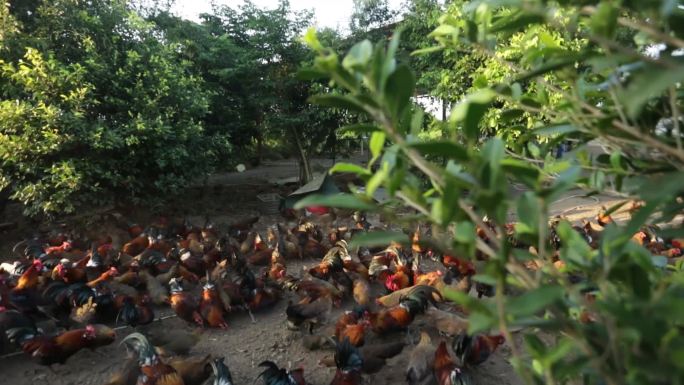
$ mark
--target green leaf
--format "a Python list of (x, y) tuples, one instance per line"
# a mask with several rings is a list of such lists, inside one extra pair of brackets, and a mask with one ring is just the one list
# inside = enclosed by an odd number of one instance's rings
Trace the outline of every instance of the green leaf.
[(469, 95), (466, 100), (455, 106), (451, 114), (450, 121), (454, 123), (458, 122), (463, 124), (464, 132), (469, 141), (474, 142), (479, 138), (479, 122), (489, 107), (496, 94), (492, 91), (488, 89), (482, 89), (473, 94)]
[(501, 18), (492, 24), (490, 31), (494, 33), (507, 31), (516, 32), (531, 24), (536, 24), (544, 22), (544, 17), (537, 14), (531, 14), (520, 12), (516, 14), (507, 16)]
[(405, 234), (401, 232), (383, 231), (369, 231), (371, 232), (359, 233), (352, 238), (349, 244), (349, 248), (355, 248), (360, 246), (375, 247), (380, 247), (389, 245), (391, 242), (395, 242), (403, 244), (409, 244), (410, 242), (409, 237)]
[(337, 173), (353, 173), (359, 175), (370, 175), (371, 173), (365, 168), (355, 164), (349, 163), (336, 163), (329, 171), (330, 174)]
[(684, 81), (684, 65), (679, 65), (673, 68), (664, 68), (653, 65), (649, 65), (637, 73), (632, 74), (631, 81), (625, 91), (621, 93), (621, 98), (624, 103), (629, 116), (636, 119), (644, 106), (648, 101), (664, 94), (670, 87), (679, 82)]
[(302, 39), (309, 47), (318, 52), (322, 52), (324, 49), (317, 36), (316, 30), (314, 27), (310, 27), (302, 38)]
[(442, 156), (459, 161), (467, 161), (469, 158), (468, 152), (465, 148), (454, 142), (442, 140), (435, 141), (412, 143), (408, 145), (425, 155)]
[(294, 206), (295, 209), (300, 209), (312, 206), (322, 206), (347, 209), (352, 209), (366, 211), (374, 210), (376, 206), (354, 195), (348, 194), (341, 194), (327, 195), (314, 194), (305, 197), (297, 202)]
[(364, 105), (351, 96), (335, 94), (323, 94), (321, 95), (315, 95), (310, 97), (309, 100), (311, 103), (321, 105), (327, 107), (339, 108), (343, 109), (357, 112), (362, 113), (366, 113)]
[(379, 157), (384, 146), (386, 138), (385, 132), (381, 131), (375, 131), (371, 136), (369, 146), (371, 153), (373, 158), (371, 162), (372, 163)]
[(314, 68), (301, 68), (297, 73), (297, 78), (300, 80), (310, 81), (315, 80), (325, 79), (328, 75), (328, 74), (324, 72)]
[(428, 35), (428, 37), (432, 37), (451, 36), (458, 36), (459, 31), (456, 27), (449, 25), (445, 24), (441, 24), (443, 25), (440, 25)]
[(570, 133), (576, 132), (579, 130), (575, 126), (567, 124), (568, 125), (560, 125), (544, 127), (533, 131), (533, 134), (542, 137), (546, 137), (560, 135), (564, 135)]
[(355, 124), (345, 126), (338, 128), (338, 132), (342, 134), (346, 133), (363, 134), (370, 134), (377, 131), (380, 131), (380, 129), (377, 125), (370, 123), (361, 123)]
[(463, 221), (456, 223), (454, 234), (454, 240), (461, 243), (466, 244), (471, 244), (475, 242), (476, 236), (475, 226), (470, 222)]
[(532, 192), (527, 192), (518, 198), (517, 212), (518, 218), (521, 223), (525, 224), (532, 234), (537, 234), (539, 227), (539, 221), (541, 213), (541, 208), (538, 197)]
[(564, 293), (562, 287), (547, 285), (528, 292), (520, 296), (509, 300), (506, 306), (508, 313), (518, 316), (527, 316), (536, 314), (539, 311), (547, 307), (551, 304), (562, 298)]
[(615, 33), (617, 25), (617, 21), (619, 14), (619, 10), (616, 5), (612, 4), (612, 2), (602, 1), (597, 7), (596, 11), (592, 16), (590, 20), (590, 26), (594, 34), (608, 38), (612, 38)]
[(368, 40), (364, 40), (356, 44), (351, 48), (348, 54), (344, 58), (342, 63), (343, 67), (349, 70), (361, 70), (365, 68), (369, 62), (371, 58), (373, 51), (373, 47), (372, 43)]
[(383, 165), (368, 181), (366, 185), (366, 195), (371, 198), (375, 192), (386, 179), (389, 175), (389, 164), (385, 162)]
[(393, 116), (397, 118), (401, 116), (405, 108), (409, 105), (410, 99), (414, 92), (415, 86), (415, 79), (413, 73), (407, 65), (401, 65), (391, 74), (387, 80), (384, 92), (384, 97)]
[(441, 51), (445, 49), (445, 47), (443, 46), (431, 46), (433, 47), (428, 47), (420, 49), (415, 50), (410, 54), (413, 56), (418, 56)]

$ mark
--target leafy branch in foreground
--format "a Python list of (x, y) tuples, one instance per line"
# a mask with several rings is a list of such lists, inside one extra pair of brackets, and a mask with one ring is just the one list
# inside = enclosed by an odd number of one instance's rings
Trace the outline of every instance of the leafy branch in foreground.
[[(684, 206), (684, 153), (681, 147), (679, 73), (684, 67), (675, 51), (680, 31), (672, 24), (681, 17), (679, 8), (660, 14), (655, 5), (641, 5), (622, 10), (610, 1), (601, 2), (594, 10), (564, 5), (553, 8), (534, 2), (517, 2), (479, 1), (451, 7), (434, 33), (440, 48), (482, 50), (498, 67), (453, 109), (442, 140), (419, 141), (425, 113), (412, 103), (416, 82), (410, 69), (395, 59), (401, 33), (396, 32), (387, 47), (366, 41), (355, 44), (344, 58), (321, 44), (312, 30), (304, 39), (318, 55), (310, 72), (329, 79), (336, 92), (314, 97), (311, 101), (327, 106), (348, 109), (368, 117), (374, 125), (370, 139), (372, 160), (367, 167), (337, 166), (334, 170), (353, 172), (366, 182), (365, 190), (327, 200), (327, 205), (378, 211), (398, 222), (418, 219), (433, 224), (433, 242), (442, 253), (486, 261), (476, 280), (495, 285), (494, 302), (483, 302), (455, 294), (451, 298), (470, 310), (470, 332), (498, 328), (512, 342), (512, 327), (523, 329), (524, 344), (511, 344), (514, 365), (526, 383), (663, 384), (684, 383), (684, 369), (679, 358), (684, 345), (684, 278), (680, 261), (634, 235), (650, 237), (665, 249), (682, 235), (681, 216)], [(561, 218), (549, 220), (550, 205), (573, 188), (604, 191), (608, 184), (644, 203), (624, 224), (608, 223), (600, 232), (576, 226)], [(529, 129), (501, 124), (492, 119), (511, 109), (518, 109), (530, 125)], [(555, 159), (552, 154), (555, 144), (570, 140), (577, 149), (573, 159)], [(590, 157), (584, 146), (596, 139), (611, 151), (596, 158)], [(391, 201), (369, 207), (374, 192), (384, 186)], [(604, 43), (617, 36), (628, 41), (619, 52)], [(665, 47), (658, 57), (646, 53), (647, 48), (662, 43)], [(395, 212), (399, 204), (416, 212), (403, 217)], [(511, 194), (510, 184), (524, 186), (523, 194)], [(506, 141), (489, 135), (492, 123)], [(517, 223), (506, 223), (510, 212), (517, 213)], [(392, 232), (380, 236), (385, 242)], [(652, 224), (670, 224), (656, 228)]]

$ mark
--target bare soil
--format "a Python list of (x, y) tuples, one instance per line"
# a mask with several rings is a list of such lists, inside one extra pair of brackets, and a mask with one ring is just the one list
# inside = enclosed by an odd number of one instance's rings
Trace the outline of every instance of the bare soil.
[[(307, 380), (313, 384), (330, 384), (335, 369), (319, 366), (318, 361), (324, 356), (333, 354), (331, 350), (309, 351), (302, 346), (300, 333), (287, 330), (285, 326), (285, 310), (290, 293), (273, 308), (256, 314), (256, 324), (252, 324), (248, 316), (241, 312), (228, 316), (229, 330), (206, 330), (191, 355), (211, 354), (215, 356), (223, 356), (232, 373), (235, 384), (251, 384), (261, 370), (257, 366), (262, 360), (272, 360), (282, 367), (304, 367)], [(276, 187), (272, 183), (274, 179), (296, 176), (298, 171), (295, 161), (278, 161), (241, 173), (229, 173), (213, 176), (205, 186), (189, 193), (184, 199), (176, 202), (174, 210), (164, 214), (185, 216), (195, 223), (202, 224), (206, 215), (218, 225), (233, 223), (241, 219), (260, 214), (260, 203), (255, 196), (260, 193), (276, 192), (284, 196), (295, 187), (291, 186)], [(133, 331), (130, 327), (118, 331), (119, 339), (113, 344), (95, 351), (81, 351), (69, 359), (66, 364), (49, 368), (35, 364), (22, 354), (0, 358), (1, 384), (70, 385), (93, 385), (106, 383), (112, 373), (118, 371), (126, 356), (125, 348), (119, 345), (119, 340)], [(510, 354), (509, 342), (473, 373), (474, 385), (516, 385), (521, 383), (508, 361)], [(602, 205), (610, 206), (619, 199), (603, 196), (584, 198), (578, 192), (569, 194), (553, 205), (554, 212), (566, 214), (571, 220), (593, 217)], [(405, 370), (411, 346), (407, 346), (402, 354), (388, 361), (387, 366), (370, 380), (371, 384), (405, 384)], [(33, 234), (39, 224), (20, 219), (19, 228), (0, 234), (0, 261), (8, 258), (11, 247), (15, 242)], [(152, 210), (148, 208), (133, 208), (124, 214), (141, 223), (163, 210)], [(189, 328), (180, 319), (171, 318), (154, 323), (155, 327), (171, 331)], [(261, 231), (277, 222), (284, 222), (280, 216), (262, 215), (256, 227)], [(294, 261), (288, 264), (288, 271), (300, 271), (304, 264), (312, 265), (314, 261)], [(17, 207), (9, 207), (3, 220), (20, 218)], [(315, 161), (314, 169), (323, 170), (331, 165), (330, 160)], [(352, 307), (351, 300), (347, 302), (331, 316), (333, 325), (337, 314)], [(422, 317), (415, 320), (416, 330), (420, 330), (426, 322)], [(172, 312), (168, 308), (159, 310), (158, 315), (168, 315)], [(514, 343), (521, 344), (520, 337), (516, 336)], [(388, 338), (407, 338), (402, 334)], [(440, 337), (432, 333), (434, 343)]]

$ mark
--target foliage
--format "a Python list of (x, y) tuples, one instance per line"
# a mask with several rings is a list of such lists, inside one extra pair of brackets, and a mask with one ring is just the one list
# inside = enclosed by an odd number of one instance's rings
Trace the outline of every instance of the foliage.
[[(497, 328), (512, 342), (511, 327), (523, 327), (525, 354), (513, 343), (513, 363), (526, 383), (645, 384), (684, 384), (684, 368), (679, 359), (684, 341), (684, 276), (678, 266), (630, 240), (644, 225), (669, 223), (684, 211), (684, 155), (680, 128), (681, 88), (684, 11), (674, 2), (586, 2), (560, 2), (479, 0), (451, 5), (432, 35), (447, 55), (463, 50), (477, 59), (472, 79), (449, 78), (444, 89), (467, 93), (451, 113), (444, 139), (424, 141), (417, 139), (425, 114), (411, 103), (417, 80), (407, 65), (396, 59), (401, 34), (397, 31), (388, 46), (361, 41), (343, 57), (321, 44), (312, 30), (305, 36), (310, 47), (318, 53), (313, 69), (329, 77), (337, 90), (311, 98), (317, 104), (352, 110), (367, 117), (373, 161), (367, 168), (336, 167), (357, 173), (367, 184), (364, 192), (327, 198), (326, 205), (378, 211), (397, 222), (419, 219), (433, 224), (434, 245), (445, 253), (487, 260), (476, 280), (496, 285), (494, 302), (482, 302), (457, 294), (450, 297), (470, 310), (470, 332)], [(596, 249), (563, 219), (549, 227), (549, 205), (575, 186), (597, 192), (605, 191), (609, 182), (624, 196), (645, 201), (645, 205), (624, 224), (608, 224)], [(577, 148), (573, 158), (558, 160), (552, 156), (553, 143), (572, 140)], [(512, 235), (523, 247), (513, 248), (507, 240), (506, 220), (512, 210), (519, 216)], [(584, 146), (598, 139), (611, 153), (592, 160)], [(680, 219), (657, 231), (666, 238), (683, 235)], [(380, 206), (368, 198), (382, 185), (393, 199)], [(404, 218), (396, 215), (397, 203), (416, 212)], [(527, 187), (522, 195), (510, 194), (510, 182)], [(525, 267), (532, 261), (542, 266), (534, 272)], [(549, 344), (538, 337), (542, 330), (553, 340)], [(594, 322), (583, 321), (581, 315), (592, 314)], [(441, 158), (447, 158), (445, 167), (434, 161)], [(476, 236), (475, 228), (487, 237)]]
[(17, 29), (3, 31), (1, 58), (3, 75), (0, 87), (3, 99), (0, 114), (1, 187), (11, 189), (13, 198), (24, 203), (28, 214), (70, 212), (85, 203), (102, 205), (118, 200), (158, 199), (185, 189), (190, 180), (210, 170), (216, 148), (228, 145), (222, 137), (207, 137), (198, 122), (207, 110), (206, 96), (200, 80), (188, 74), (186, 65), (178, 59), (173, 46), (167, 45), (156, 36), (153, 26), (128, 9), (124, 1), (14, 1), (2, 7), (3, 20)]

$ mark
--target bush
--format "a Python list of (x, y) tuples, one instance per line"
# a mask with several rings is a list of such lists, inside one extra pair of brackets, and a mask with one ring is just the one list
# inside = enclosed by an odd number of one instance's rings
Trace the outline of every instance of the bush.
[(3, 97), (0, 113), (0, 189), (11, 189), (12, 198), (23, 202), (27, 214), (72, 212), (84, 204), (104, 205), (116, 202), (159, 200), (181, 191), (194, 179), (210, 171), (218, 151), (228, 148), (227, 140), (219, 134), (210, 137), (204, 133), (200, 120), (207, 111), (207, 96), (201, 80), (188, 75), (187, 65), (180, 61), (174, 47), (160, 40), (152, 25), (127, 8), (125, 1), (103, 1), (81, 2), (61, 1), (24, 3), (12, 6), (2, 5), (3, 39), (0, 54), (3, 75), (0, 86)]
[[(591, 384), (683, 384), (684, 366), (680, 358), (684, 344), (684, 276), (680, 262), (632, 242), (632, 236), (641, 229), (665, 239), (666, 247), (673, 237), (682, 236), (681, 219), (671, 222), (684, 211), (684, 153), (680, 129), (681, 85), (684, 64), (681, 59), (684, 11), (672, 2), (628, 2), (596, 1), (595, 6), (577, 7), (567, 2), (487, 1), (453, 2), (433, 34), (439, 44), (422, 52), (448, 51), (475, 55), (483, 65), (472, 74), (478, 79), (464, 79), (470, 94), (454, 107), (442, 139), (419, 140), (424, 113), (410, 102), (416, 82), (410, 68), (394, 59), (401, 33), (397, 32), (388, 47), (366, 41), (356, 44), (343, 59), (320, 43), (313, 31), (304, 38), (319, 55), (309, 74), (332, 79), (337, 91), (315, 97), (315, 103), (353, 110), (369, 118), (361, 127), (371, 132), (370, 147), (374, 159), (366, 168), (338, 163), (332, 171), (354, 171), (367, 182), (363, 194), (305, 198), (298, 206), (317, 204), (381, 212), (398, 223), (419, 219), (434, 225), (433, 246), (443, 253), (485, 259), (485, 266), (474, 279), (495, 286), (495, 301), (486, 303), (458, 293), (446, 296), (469, 309), (470, 333), (497, 328), (512, 342), (511, 327), (523, 328), (526, 358), (518, 345), (512, 345), (513, 364), (528, 384), (580, 383)], [(582, 232), (563, 220), (549, 221), (549, 205), (575, 186), (594, 192), (605, 191), (610, 181), (622, 195), (646, 202), (625, 224), (608, 224), (593, 249)], [(554, 144), (569, 140), (578, 147), (576, 161), (553, 158)], [(596, 138), (610, 147), (610, 154), (592, 160), (583, 146)], [(382, 185), (394, 199), (379, 206), (369, 198)], [(398, 217), (392, 207), (398, 203), (416, 211), (410, 218)], [(399, 233), (376, 234), (372, 241), (407, 239)], [(509, 182), (524, 185), (527, 191), (518, 197), (509, 193)], [(507, 213), (517, 211), (518, 222), (506, 227)], [(537, 336), (542, 331), (551, 335), (552, 343), (545, 343)], [(532, 260), (542, 266), (534, 272), (526, 268)], [(660, 229), (645, 226), (671, 223)], [(507, 298), (506, 290), (521, 294)]]

